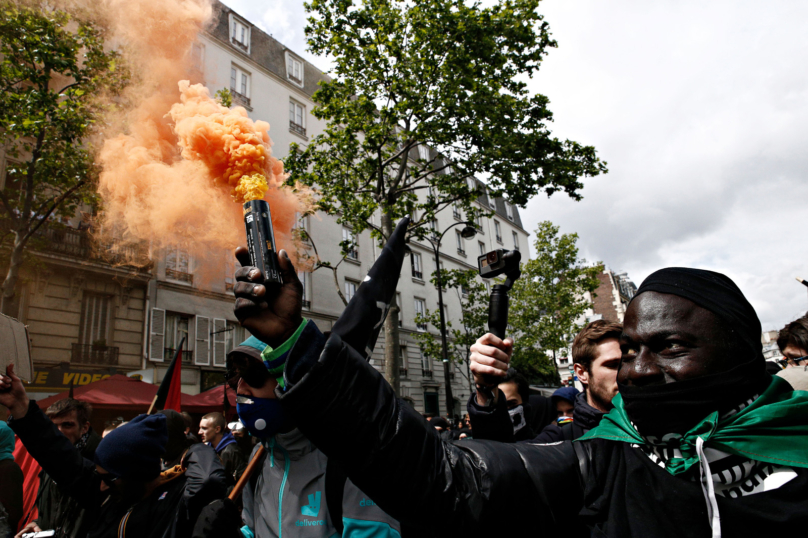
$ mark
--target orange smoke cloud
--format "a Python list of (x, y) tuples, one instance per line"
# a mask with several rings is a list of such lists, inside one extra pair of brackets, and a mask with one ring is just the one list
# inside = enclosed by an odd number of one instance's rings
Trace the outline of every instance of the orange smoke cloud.
[(128, 98), (137, 104), (120, 120), (119, 134), (105, 141), (99, 154), (101, 167), (99, 193), (103, 201), (102, 230), (125, 242), (149, 241), (153, 249), (178, 246), (193, 251), (197, 260), (245, 242), (240, 202), (264, 198), (270, 204), (277, 246), (294, 251), (293, 227), (296, 213), (307, 210), (307, 197), (284, 186), (285, 176), (282, 163), (272, 156), (268, 122), (250, 120), (243, 107), (228, 109), (212, 98), (206, 87), (179, 79), (189, 72), (190, 50), (199, 33), (210, 20), (212, 11), (208, 0), (108, 0), (106, 14), (113, 37), (123, 48), (125, 56), (134, 67), (139, 82), (129, 90)]

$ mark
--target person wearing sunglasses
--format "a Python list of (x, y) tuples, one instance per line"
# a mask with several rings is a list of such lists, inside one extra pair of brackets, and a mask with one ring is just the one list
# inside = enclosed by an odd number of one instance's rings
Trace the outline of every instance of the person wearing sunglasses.
[[(401, 538), (400, 524), (374, 504), (371, 499), (349, 481), (342, 469), (330, 464), (328, 458), (301, 432), (279, 404), (275, 391), (284, 384), (283, 371), (290, 345), (281, 345), (274, 348), (252, 336), (233, 349), (227, 356), (226, 373), (228, 389), (237, 392), (237, 410), (241, 422), (252, 437), (256, 438), (265, 450), (258, 469), (250, 478), (242, 494), (243, 510), (239, 521), (236, 513), (226, 508), (225, 503), (218, 503), (218, 527), (211, 535), (239, 537), (299, 536), (328, 538), (336, 534), (345, 538)], [(295, 341), (309, 322), (301, 318), (290, 340)], [(242, 532), (237, 532), (243, 522)]]
[(4, 375), (0, 375), (0, 404), (10, 409), (9, 425), (43, 469), (59, 486), (61, 491), (86, 511), (87, 536), (97, 538), (133, 537), (138, 538), (190, 538), (198, 517), (203, 507), (226, 495), (227, 481), (222, 464), (212, 448), (202, 444), (191, 445), (176, 467), (161, 471), (162, 457), (166, 454), (169, 441), (168, 419), (165, 414), (140, 415), (109, 433), (98, 443), (93, 460), (84, 458), (79, 450), (28, 397), (21, 379), (14, 372), (13, 365), (9, 365)]
[(807, 315), (789, 323), (778, 333), (777, 344), (784, 358), (779, 362), (783, 368), (791, 368), (808, 364), (808, 315)]

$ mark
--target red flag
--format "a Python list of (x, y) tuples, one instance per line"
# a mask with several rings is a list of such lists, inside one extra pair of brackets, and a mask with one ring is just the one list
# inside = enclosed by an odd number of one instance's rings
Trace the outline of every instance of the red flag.
[(24, 475), (23, 490), (23, 515), (16, 530), (17, 533), (26, 525), (38, 517), (38, 512), (35, 504), (39, 488), (39, 476), (41, 468), (34, 458), (30, 455), (18, 437), (17, 437), (13, 454), (15, 462), (19, 465)]
[(184, 336), (176, 351), (173, 359), (161, 383), (154, 400), (147, 414), (165, 409), (171, 409), (181, 413), (181, 378), (182, 350), (185, 340)]

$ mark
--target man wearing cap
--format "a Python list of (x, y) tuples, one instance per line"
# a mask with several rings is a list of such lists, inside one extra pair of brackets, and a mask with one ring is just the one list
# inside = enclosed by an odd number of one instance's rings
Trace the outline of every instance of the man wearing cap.
[[(387, 383), (353, 346), (346, 345), (339, 334), (323, 335), (311, 323), (299, 335), (289, 331), (297, 320), (284, 314), (290, 307), (289, 294), (297, 288), (292, 276), (281, 292), (268, 295), (260, 277), (250, 266), (238, 270), (236, 314), (250, 332), (264, 339), (282, 338), (290, 349), (284, 372), (284, 384), (276, 392), (281, 405), (310, 439), (343, 465), (348, 475), (382, 507), (407, 524), (439, 531), (442, 536), (492, 536), (507, 531), (550, 536), (565, 530), (571, 520), (584, 524), (594, 536), (757, 536), (764, 528), (786, 533), (804, 531), (808, 517), (808, 395), (767, 374), (760, 341), (760, 320), (732, 280), (716, 272), (682, 268), (662, 269), (647, 278), (628, 307), (620, 340), (622, 357), (617, 377), (619, 393), (613, 400), (614, 408), (579, 441), (542, 445), (469, 441), (458, 445), (443, 442), (435, 430), (395, 395)], [(510, 358), (502, 341), (488, 335), (489, 375), (503, 375)]]
[(30, 453), (66, 494), (74, 499), (95, 520), (89, 525), (88, 538), (190, 537), (198, 515), (204, 506), (225, 495), (226, 487), (225, 473), (213, 449), (201, 444), (190, 447), (180, 464), (161, 472), (161, 457), (165, 454), (169, 438), (166, 414), (140, 415), (106, 435), (97, 447), (93, 461), (83, 458), (78, 450), (41, 411), (35, 401), (29, 400), (21, 380), (14, 373), (12, 364), (4, 376), (0, 376), (0, 404), (8, 407), (11, 413), (9, 424)]

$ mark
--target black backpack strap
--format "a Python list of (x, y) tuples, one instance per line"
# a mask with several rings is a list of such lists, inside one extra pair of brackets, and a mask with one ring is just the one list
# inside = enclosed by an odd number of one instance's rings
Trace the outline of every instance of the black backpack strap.
[(572, 443), (578, 461), (581, 478), (581, 483), (584, 491), (585, 491), (591, 467), (592, 453), (591, 443), (587, 441), (580, 442), (576, 441)]
[(347, 480), (347, 476), (342, 467), (334, 460), (330, 458), (327, 461), (325, 477), (325, 494), (327, 507), (331, 520), (340, 536), (341, 536), (344, 528), (343, 521), (343, 501), (345, 484)]
[(575, 423), (568, 423), (559, 427), (562, 433), (562, 439), (565, 441), (573, 441), (575, 438), (575, 433), (573, 429)]

